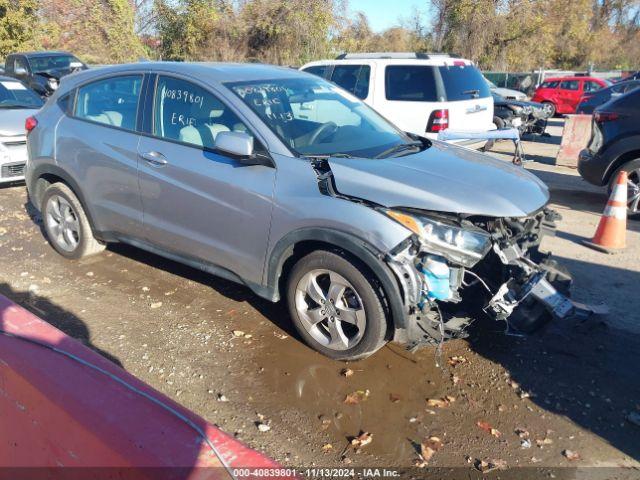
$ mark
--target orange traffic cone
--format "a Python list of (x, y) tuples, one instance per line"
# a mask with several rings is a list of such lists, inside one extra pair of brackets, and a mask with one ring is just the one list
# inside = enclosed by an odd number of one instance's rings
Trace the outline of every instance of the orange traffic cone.
[(582, 242), (586, 245), (606, 253), (613, 253), (618, 250), (625, 248), (626, 244), (627, 195), (627, 180), (628, 176), (626, 171), (620, 171), (594, 236), (592, 240)]

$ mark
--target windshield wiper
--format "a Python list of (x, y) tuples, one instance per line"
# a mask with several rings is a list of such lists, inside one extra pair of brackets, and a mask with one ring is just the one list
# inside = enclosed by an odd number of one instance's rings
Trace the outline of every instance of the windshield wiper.
[(398, 153), (405, 150), (418, 148), (424, 145), (419, 140), (414, 142), (404, 143), (397, 144), (390, 148), (382, 152), (374, 157), (375, 159), (384, 158), (389, 156), (395, 153)]
[(465, 95), (470, 95), (474, 98), (478, 98), (479, 96), (480, 91), (477, 89), (470, 89), (472, 90), (463, 91), (462, 93)]
[(335, 152), (337, 153), (325, 154), (313, 154), (305, 155), (305, 157), (313, 159), (317, 159), (324, 160), (328, 159), (332, 157), (339, 158), (358, 158), (347, 153), (339, 152)]

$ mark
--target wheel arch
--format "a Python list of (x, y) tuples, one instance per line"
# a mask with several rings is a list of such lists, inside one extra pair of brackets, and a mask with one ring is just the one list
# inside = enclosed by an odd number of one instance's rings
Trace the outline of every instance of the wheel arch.
[(640, 145), (640, 136), (627, 137), (619, 144), (614, 144), (612, 150), (612, 155), (615, 159), (609, 166), (605, 172), (603, 184), (607, 185), (611, 179), (612, 175), (624, 164), (636, 159), (640, 159), (640, 148), (637, 146)]
[(406, 318), (400, 289), (394, 274), (384, 261), (385, 254), (365, 241), (351, 234), (327, 228), (306, 228), (291, 232), (276, 243), (267, 260), (265, 271), (265, 281), (267, 290), (272, 301), (280, 300), (287, 276), (296, 261), (305, 255), (319, 249), (338, 249), (353, 257), (371, 272), (379, 282), (385, 294), (391, 319), (391, 323), (395, 330), (406, 328)]
[(94, 217), (83, 195), (82, 191), (77, 183), (68, 173), (58, 166), (49, 164), (39, 165), (28, 177), (26, 182), (29, 199), (35, 208), (40, 211), (42, 199), (44, 192), (49, 185), (59, 182), (67, 185), (78, 199), (86, 215), (93, 232), (97, 237), (99, 232), (94, 221)]

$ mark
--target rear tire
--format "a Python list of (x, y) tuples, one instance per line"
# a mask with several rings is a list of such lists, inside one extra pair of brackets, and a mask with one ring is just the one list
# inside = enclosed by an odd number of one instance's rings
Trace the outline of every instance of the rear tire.
[(47, 238), (52, 247), (62, 256), (69, 259), (79, 259), (99, 253), (105, 249), (105, 245), (101, 243), (94, 237), (92, 229), (80, 201), (69, 187), (62, 183), (55, 183), (47, 187), (43, 195), (41, 209), (42, 218)]
[(624, 164), (615, 171), (609, 180), (608, 189), (608, 193), (610, 196), (620, 171), (626, 171), (629, 177), (628, 182), (627, 197), (628, 205), (627, 212), (628, 218), (636, 220), (640, 218), (640, 159), (635, 159)]
[(384, 306), (385, 302), (384, 293), (376, 278), (356, 261), (352, 261), (347, 255), (339, 251), (332, 252), (323, 250), (317, 250), (300, 259), (291, 270), (287, 280), (287, 302), (294, 326), (305, 342), (312, 348), (330, 358), (345, 361), (366, 358), (382, 347), (387, 341), (388, 324)]

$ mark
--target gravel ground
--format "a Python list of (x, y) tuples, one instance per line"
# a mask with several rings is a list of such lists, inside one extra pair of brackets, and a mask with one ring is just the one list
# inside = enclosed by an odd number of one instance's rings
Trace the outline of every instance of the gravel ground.
[[(435, 435), (443, 442), (428, 465), (436, 467), (468, 467), (478, 461), (503, 460), (508, 465), (541, 468), (603, 466), (632, 468), (623, 471), (638, 474), (640, 455), (640, 428), (625, 419), (632, 412), (640, 413), (640, 298), (636, 292), (640, 266), (639, 222), (629, 222), (626, 251), (610, 257), (581, 246), (580, 240), (592, 236), (607, 195), (583, 182), (573, 169), (552, 166), (562, 126), (555, 122), (550, 139), (525, 143), (526, 153), (536, 161), (526, 165), (552, 187), (552, 203), (563, 216), (557, 237), (545, 239), (543, 247), (558, 256), (575, 276), (574, 296), (579, 301), (608, 304), (612, 312), (604, 318), (582, 324), (556, 323), (530, 337), (507, 336), (499, 324), (479, 322), (470, 338), (445, 344), (439, 362), (433, 347), (411, 354), (393, 343), (365, 361), (347, 364), (331, 361), (311, 351), (296, 338), (283, 305), (263, 301), (244, 288), (130, 247), (117, 245), (98, 256), (79, 262), (66, 261), (49, 247), (26, 200), (25, 188), (20, 185), (0, 188), (1, 292), (243, 441), (291, 467), (342, 466), (413, 467), (422, 442)], [(372, 433), (372, 443), (357, 451), (348, 446), (350, 439), (362, 432)], [(575, 479), (573, 469), (554, 469), (544, 475)], [(495, 155), (507, 159), (508, 144), (497, 144)], [(518, 478), (538, 478), (538, 470), (521, 470)], [(261, 421), (272, 428), (264, 433), (256, 427)], [(344, 403), (348, 395), (358, 401)]]

